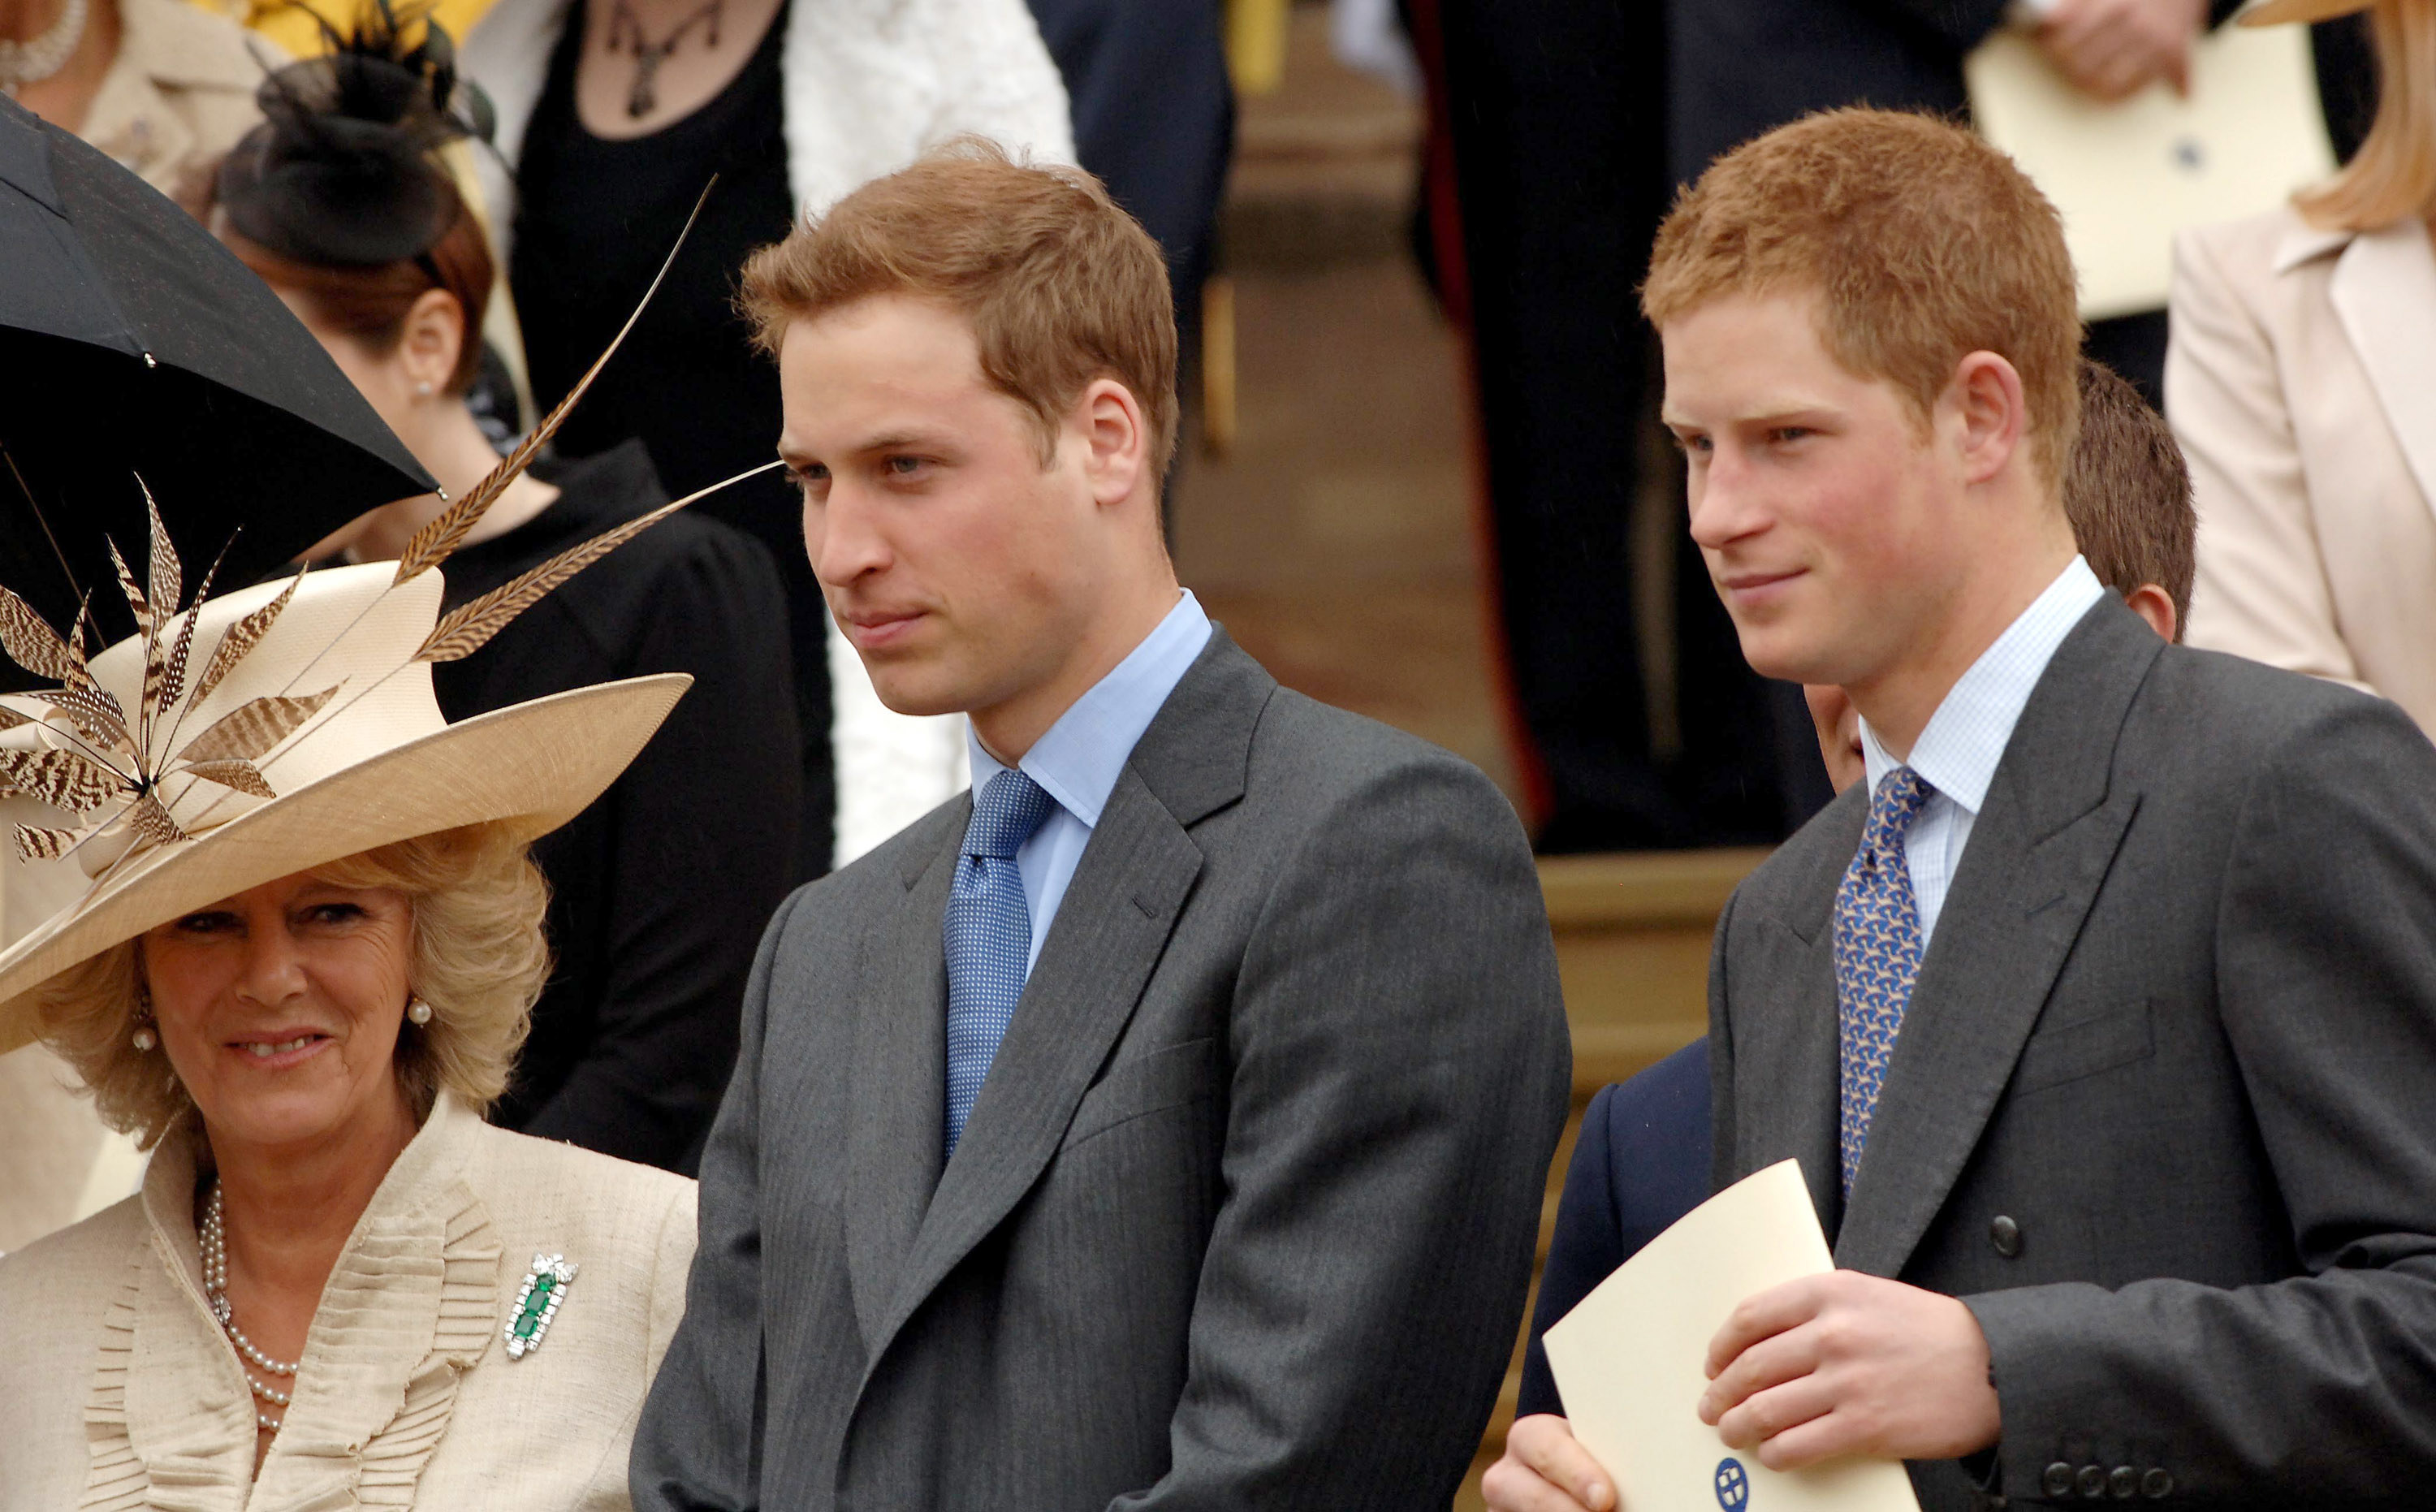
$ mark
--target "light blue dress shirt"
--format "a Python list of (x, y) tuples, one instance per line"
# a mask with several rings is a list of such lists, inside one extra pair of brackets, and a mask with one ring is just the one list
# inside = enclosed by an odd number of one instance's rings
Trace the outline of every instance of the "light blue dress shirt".
[(2059, 647), (2106, 590), (2081, 557), (2078, 557), (1958, 680), (1933, 714), (1905, 762), (1890, 756), (1863, 718), (1860, 732), (1870, 791), (1874, 793), (1883, 775), (1906, 764), (1935, 790), (1906, 835), (1906, 866), (1912, 879), (1925, 951), (1991, 783), (2028, 699)]
[[(1055, 800), (1055, 809), (1016, 856), (1032, 918), (1026, 973), (1032, 968), (1103, 810), (1136, 744), (1210, 638), (1213, 626), (1191, 591), (1184, 590), (1174, 607), (1139, 646), (1069, 708), (1032, 747), (1018, 765)], [(1006, 767), (986, 750), (967, 724), (972, 789), (977, 793)]]

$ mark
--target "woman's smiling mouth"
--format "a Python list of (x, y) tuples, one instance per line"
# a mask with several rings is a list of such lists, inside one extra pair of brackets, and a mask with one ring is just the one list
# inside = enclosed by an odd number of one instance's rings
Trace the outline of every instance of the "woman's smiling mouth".
[(307, 1058), (320, 1049), (333, 1042), (330, 1036), (315, 1032), (306, 1031), (274, 1038), (265, 1037), (230, 1041), (228, 1047), (252, 1063), (275, 1069), (296, 1064)]

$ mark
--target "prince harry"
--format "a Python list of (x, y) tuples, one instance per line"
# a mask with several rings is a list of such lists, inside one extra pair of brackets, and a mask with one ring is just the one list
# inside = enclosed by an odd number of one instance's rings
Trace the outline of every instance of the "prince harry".
[[(1967, 132), (1923, 117), (1849, 110), (1807, 118), (1722, 158), (1676, 209), (1658, 239), (1644, 302), (1664, 342), (1665, 420), (1688, 455), (1691, 527), (1753, 668), (1769, 676), (1842, 687), (1861, 715), (1867, 774), (1746, 881), (1720, 920), (1711, 975), (1715, 1181), (1798, 1157), (1840, 1269), (1746, 1299), (1714, 1338), (1699, 1415), (1731, 1445), (1779, 1469), (1851, 1455), (1906, 1459), (1926, 1509), (2097, 1501), (2284, 1509), (2424, 1504), (2436, 1469), (2436, 752), (2394, 705), (2331, 685), (2165, 643), (2079, 559), (2059, 491), (2078, 424), (2075, 280), (2055, 213), (2010, 161)], [(1519, 1422), (1488, 1487), (1499, 1508), (1613, 1507), (1615, 1484), (1551, 1416)]]

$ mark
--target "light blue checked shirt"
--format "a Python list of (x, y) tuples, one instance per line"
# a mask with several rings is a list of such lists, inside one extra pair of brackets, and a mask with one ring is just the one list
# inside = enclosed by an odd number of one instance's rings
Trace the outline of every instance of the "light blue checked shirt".
[[(1213, 626), (1190, 590), (1184, 590), (1174, 607), (1138, 647), (1062, 715), (1018, 763), (1056, 802), (1055, 809), (1016, 856), (1032, 919), (1026, 973), (1032, 968), (1103, 810), (1136, 744), (1210, 638)], [(990, 755), (967, 724), (972, 790), (976, 794), (1007, 767)]]
[(1870, 792), (1895, 767), (1907, 764), (1935, 790), (1906, 833), (1906, 864), (1913, 884), (1924, 953), (1985, 796), (2026, 704), (2061, 643), (2107, 590), (2079, 556), (2015, 620), (1953, 686), (1923, 729), (1905, 763), (1887, 752), (1864, 718), (1859, 724)]

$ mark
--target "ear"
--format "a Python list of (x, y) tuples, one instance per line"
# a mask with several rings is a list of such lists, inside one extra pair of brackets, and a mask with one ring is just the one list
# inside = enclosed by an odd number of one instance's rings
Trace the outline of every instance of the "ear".
[(2009, 360), (1992, 352), (1975, 351), (1960, 359), (1944, 399), (1954, 416), (1965, 480), (1975, 484), (1988, 481), (2001, 473), (2022, 445), (2028, 424), (2021, 376)]
[(435, 287), (418, 296), (403, 320), (397, 355), (408, 379), (417, 395), (447, 393), (467, 337), (463, 308), (453, 294)]
[(1095, 502), (1105, 507), (1121, 503), (1140, 490), (1150, 464), (1148, 426), (1139, 402), (1128, 387), (1112, 378), (1100, 377), (1088, 384), (1070, 414), (1069, 428), (1079, 432), (1083, 444), (1084, 470)]
[(2126, 603), (2147, 622), (2159, 636), (2170, 644), (2178, 641), (2179, 623), (2174, 600), (2165, 588), (2155, 583), (2145, 583), (2126, 595)]

